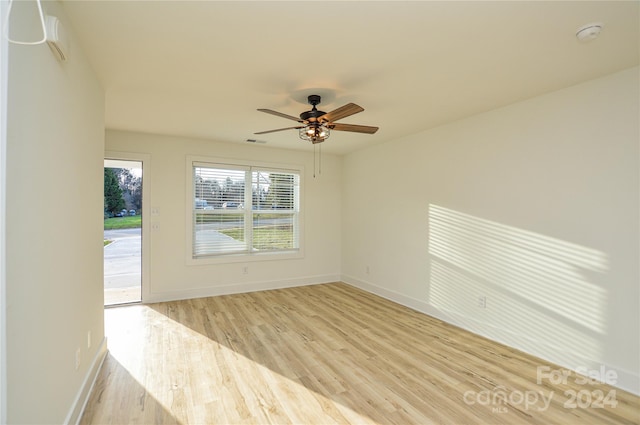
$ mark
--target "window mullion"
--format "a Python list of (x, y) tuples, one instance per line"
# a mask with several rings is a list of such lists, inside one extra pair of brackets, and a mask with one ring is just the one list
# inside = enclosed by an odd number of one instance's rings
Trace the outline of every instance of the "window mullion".
[(248, 252), (253, 252), (253, 227), (252, 204), (252, 171), (250, 167), (245, 173), (244, 196), (244, 214), (245, 236), (247, 247)]

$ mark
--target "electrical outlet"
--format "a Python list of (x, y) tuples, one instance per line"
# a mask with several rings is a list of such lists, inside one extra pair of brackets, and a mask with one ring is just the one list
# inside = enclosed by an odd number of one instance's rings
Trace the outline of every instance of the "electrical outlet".
[(486, 303), (486, 296), (478, 296), (477, 303), (478, 307), (483, 309), (486, 308), (487, 304)]
[(366, 275), (369, 275), (370, 273), (370, 266), (368, 265), (366, 265), (365, 270)]
[(88, 349), (91, 348), (91, 333), (90, 329), (87, 333), (87, 347)]
[(75, 369), (78, 370), (80, 365), (81, 359), (81, 350), (79, 347), (76, 349), (75, 356)]
[(249, 267), (247, 266), (243, 266), (242, 268), (242, 272), (245, 276), (246, 275), (249, 273)]

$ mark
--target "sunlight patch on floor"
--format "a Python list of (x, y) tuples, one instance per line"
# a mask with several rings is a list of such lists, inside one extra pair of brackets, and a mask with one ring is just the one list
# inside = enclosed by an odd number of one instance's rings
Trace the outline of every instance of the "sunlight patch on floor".
[[(307, 388), (298, 380), (305, 379), (284, 376), (230, 348), (234, 342), (221, 343), (193, 330), (149, 307), (140, 305), (106, 310), (105, 321), (110, 353), (127, 371), (159, 404), (179, 421), (186, 423), (207, 423), (214, 417), (226, 423), (286, 423), (288, 418), (297, 418), (296, 423), (308, 423), (311, 418), (317, 418), (324, 423), (339, 423), (346, 418), (350, 423), (377, 424), (374, 420)], [(300, 409), (289, 409), (293, 406), (303, 406), (304, 415), (300, 415)], [(252, 417), (249, 412), (261, 412), (262, 417)], [(331, 410), (339, 413), (335, 419), (331, 418)], [(258, 382), (268, 382), (269, 385), (252, 385)], [(172, 370), (163, 370), (164, 365), (171, 365)], [(146, 359), (155, 359), (152, 365)], [(232, 379), (233, 385), (224, 385)], [(180, 343), (171, 343), (179, 338)], [(288, 400), (281, 404), (278, 400)], [(181, 347), (176, 350), (170, 347)]]

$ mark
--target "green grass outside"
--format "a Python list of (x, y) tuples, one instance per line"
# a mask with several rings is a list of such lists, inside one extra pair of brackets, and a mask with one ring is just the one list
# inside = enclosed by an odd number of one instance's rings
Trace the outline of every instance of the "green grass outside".
[[(214, 214), (210, 214), (202, 212), (196, 212), (196, 223), (214, 223), (234, 221), (239, 221), (243, 219), (245, 215), (244, 213), (236, 213)], [(259, 220), (264, 219), (269, 219), (284, 218), (290, 216), (290, 214), (262, 213), (257, 214), (253, 213), (252, 217)]]
[(117, 217), (109, 218), (104, 220), (104, 230), (126, 229), (135, 228), (141, 228), (141, 215), (136, 215), (137, 216)]
[(203, 223), (218, 223), (232, 221), (241, 221), (245, 215), (241, 213), (231, 214), (226, 214), (222, 215), (220, 214), (216, 214), (196, 213), (196, 223), (202, 224)]
[[(291, 225), (286, 226), (273, 226), (257, 227), (253, 229), (253, 248), (260, 250), (287, 249), (293, 248), (293, 229)], [(221, 233), (240, 241), (244, 241), (244, 229), (240, 228), (232, 228), (228, 229), (220, 230)]]
[(102, 246), (106, 246), (114, 241), (112, 241), (112, 240), (104, 240), (104, 245)]

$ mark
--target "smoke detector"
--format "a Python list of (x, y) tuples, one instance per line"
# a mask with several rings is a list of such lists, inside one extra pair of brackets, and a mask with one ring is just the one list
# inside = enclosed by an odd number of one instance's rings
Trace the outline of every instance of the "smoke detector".
[(577, 39), (581, 42), (587, 42), (595, 39), (601, 34), (603, 23), (591, 23), (581, 27), (577, 29), (576, 35)]

